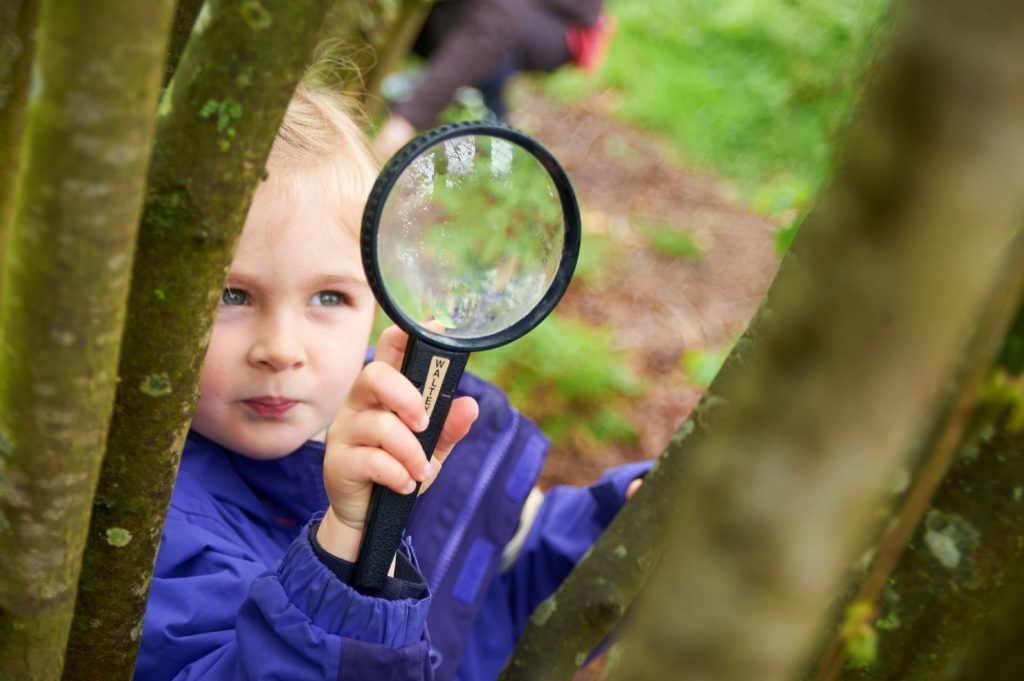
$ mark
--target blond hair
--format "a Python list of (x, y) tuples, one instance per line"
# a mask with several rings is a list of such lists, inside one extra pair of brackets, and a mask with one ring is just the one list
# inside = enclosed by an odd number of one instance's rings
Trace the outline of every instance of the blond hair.
[(268, 174), (276, 181), (284, 182), (284, 189), (294, 196), (311, 188), (318, 192), (337, 213), (340, 224), (357, 237), (364, 205), (379, 169), (366, 137), (356, 119), (355, 107), (348, 98), (325, 85), (299, 84), (288, 107), (267, 161)]

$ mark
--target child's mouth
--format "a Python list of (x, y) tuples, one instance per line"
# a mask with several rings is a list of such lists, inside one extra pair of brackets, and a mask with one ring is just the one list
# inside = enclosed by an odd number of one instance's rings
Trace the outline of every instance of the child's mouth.
[(297, 401), (284, 398), (268, 397), (259, 397), (242, 401), (247, 407), (261, 417), (266, 418), (278, 418), (284, 415), (293, 407), (299, 403)]

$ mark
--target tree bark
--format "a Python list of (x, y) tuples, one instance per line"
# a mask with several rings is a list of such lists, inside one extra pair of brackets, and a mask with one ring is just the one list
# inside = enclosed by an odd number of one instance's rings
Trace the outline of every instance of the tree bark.
[(40, 0), (23, 0), (5, 5), (0, 13), (0, 301), (3, 296), (5, 254), (15, 207), (15, 189), (21, 161), (21, 147), (25, 121), (25, 110), (30, 69), (35, 49), (37, 24)]
[[(326, 10), (326, 0), (297, 3), (290, 0), (212, 0), (200, 12), (182, 59), (161, 101), (128, 311), (115, 409), (93, 515), (67, 661), (66, 679), (131, 679), (153, 565), (183, 443), (196, 398), (198, 382), (217, 302), (253, 192), (265, 171), (265, 161), (282, 116), (307, 63)], [(110, 532), (132, 540), (110, 542)]]
[(169, 38), (165, 68), (164, 85), (169, 84), (184, 52), (196, 20), (206, 0), (178, 0)]
[[(1002, 409), (994, 409), (984, 384), (985, 378), (993, 369), (995, 355), (1003, 343), (1024, 341), (1024, 328), (1017, 328), (1008, 340), (1007, 333), (1024, 290), (1024, 271), (1017, 262), (1011, 262), (998, 285), (994, 303), (974, 330), (957, 380), (953, 382), (946, 405), (926, 442), (910, 486), (899, 501), (897, 514), (878, 514), (889, 521), (870, 551), (871, 559), (868, 569), (850, 580), (856, 591), (842, 601), (837, 609), (837, 623), (818, 661), (818, 667), (813, 676), (815, 681), (830, 681), (838, 677), (863, 678), (862, 668), (878, 669), (881, 665), (876, 661), (878, 633), (871, 625), (884, 612), (879, 624), (884, 633), (899, 627), (893, 634), (883, 633), (886, 648), (892, 650), (894, 639), (902, 639), (908, 628), (901, 627), (894, 600), (900, 598), (893, 588), (894, 573), (913, 534), (922, 532), (921, 523), (928, 513), (937, 489), (950, 484), (946, 474), (962, 451), (976, 452), (981, 432), (991, 435)], [(908, 574), (901, 569), (900, 582), (921, 577), (915, 568)], [(859, 649), (866, 653), (861, 659), (849, 657), (849, 651)], [(859, 622), (851, 623), (848, 618), (855, 611), (862, 614)], [(851, 670), (843, 674), (843, 666), (848, 662)], [(922, 605), (914, 611), (926, 612), (927, 608)], [(894, 647), (905, 648), (905, 640)], [(1020, 317), (1024, 320), (1024, 308), (1020, 308)], [(867, 648), (858, 646), (866, 641)]]
[[(934, 679), (1017, 679), (1023, 666), (1019, 650), (1021, 592), (1015, 587), (1024, 576), (1024, 484), (1024, 434), (1016, 421), (1024, 409), (1024, 398), (1008, 381), (1020, 382), (1020, 366), (1015, 351), (1024, 341), (1024, 307), (987, 387), (974, 391), (979, 402), (972, 419), (973, 427), (957, 447), (958, 457), (939, 488), (894, 571), (885, 575), (885, 591), (872, 613), (879, 636), (877, 661), (862, 667), (849, 667), (836, 674), (843, 679), (899, 680)], [(858, 597), (869, 603), (878, 598)], [(1003, 604), (1012, 604), (1013, 613)]]
[(46, 2), (40, 17), (38, 54), (28, 100), (24, 155), (7, 263), (0, 346), (0, 678), (53, 679), (59, 676), (71, 618), (89, 515), (116, 385), (118, 354), (158, 91), (164, 43), (173, 5), (170, 0), (143, 3), (97, 0), (86, 7), (71, 1)]
[(982, 7), (962, 0), (910, 6), (880, 82), (875, 84), (847, 144), (835, 183), (802, 229), (752, 327), (741, 340), (692, 421), (681, 430), (639, 492), (553, 598), (535, 611), (520, 646), (541, 641), (572, 641), (505, 678), (566, 678), (597, 640), (592, 633), (582, 644), (569, 638), (580, 622), (600, 621), (595, 631), (602, 634), (641, 585), (621, 583), (602, 562), (640, 581), (658, 558), (658, 538), (671, 536), (672, 546), (646, 591), (632, 636), (622, 646), (612, 678), (782, 679), (792, 677), (851, 558), (888, 475), (922, 435), (936, 406), (935, 390), (949, 375), (975, 311), (990, 295), (1004, 259), (1022, 254), (1006, 247), (1020, 213), (1024, 174), (1018, 151), (1024, 138), (1024, 107), (1019, 90), (1022, 41), (1012, 2), (987, 3)]
[(689, 487), (680, 491), (672, 544), (650, 585), (634, 632), (622, 647), (622, 665), (610, 678), (786, 679), (793, 676), (852, 557), (890, 474), (914, 450), (935, 412), (937, 388), (951, 376), (963, 339), (994, 291), (1005, 263), (1021, 261), (1019, 241), (1012, 239), (1022, 213), (1024, 126), (1024, 24), (1018, 2), (908, 2), (885, 72), (865, 104), (834, 185), (799, 235), (790, 267), (776, 283), (766, 304), (772, 314), (744, 377), (721, 387), (727, 401), (714, 431), (694, 457)]

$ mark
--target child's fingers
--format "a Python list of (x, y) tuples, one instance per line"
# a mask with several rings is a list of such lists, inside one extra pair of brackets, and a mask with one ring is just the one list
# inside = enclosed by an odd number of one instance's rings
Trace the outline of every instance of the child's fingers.
[(373, 447), (355, 447), (346, 454), (353, 459), (352, 464), (365, 472), (368, 480), (387, 487), (400, 494), (408, 494), (414, 490), (417, 482), (400, 462), (381, 449)]
[(455, 399), (452, 403), (447, 417), (434, 450), (434, 457), (438, 459), (438, 463), (443, 463), (453, 448), (467, 433), (479, 414), (479, 407), (475, 399), (467, 396)]
[(394, 412), (407, 427), (419, 432), (427, 426), (429, 421), (425, 412), (423, 397), (410, 382), (393, 367), (383, 362), (374, 361), (363, 369), (349, 393), (346, 400), (346, 406), (356, 412), (381, 408)]
[(422, 447), (416, 437), (399, 419), (395, 414), (382, 410), (369, 410), (356, 414), (349, 422), (345, 439), (359, 447), (367, 447), (381, 450), (401, 465), (406, 470), (408, 475), (421, 482), (429, 476), (430, 470)]
[(631, 499), (636, 492), (641, 486), (643, 483), (643, 478), (637, 478), (629, 482), (625, 494), (627, 500)]
[(420, 493), (425, 492), (433, 482), (451, 451), (461, 438), (467, 434), (471, 426), (478, 416), (479, 408), (475, 400), (471, 397), (465, 396), (454, 400), (435, 448), (433, 456), (429, 463), (432, 472), (420, 488)]
[[(395, 368), (400, 369), (405, 352), (408, 346), (409, 336), (397, 326), (392, 325), (386, 328), (379, 337), (375, 352), (375, 359), (385, 363)], [(438, 320), (431, 320), (421, 325), (426, 329), (439, 334), (443, 334), (445, 327)]]
[(408, 344), (408, 335), (397, 326), (392, 325), (382, 331), (377, 343), (375, 353), (375, 360), (386, 364), (396, 369), (400, 369), (403, 357)]

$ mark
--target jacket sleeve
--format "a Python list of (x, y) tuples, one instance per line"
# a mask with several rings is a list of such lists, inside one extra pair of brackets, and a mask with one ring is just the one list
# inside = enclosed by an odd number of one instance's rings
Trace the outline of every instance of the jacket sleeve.
[(610, 469), (595, 483), (588, 487), (556, 486), (545, 492), (544, 499), (515, 562), (500, 578), (505, 584), (515, 636), (521, 634), (527, 619), (537, 605), (553, 593), (606, 527), (625, 502), (625, 491), (631, 481), (646, 474), (653, 462), (645, 461), (627, 464)]
[(316, 680), (380, 679), (381, 670), (389, 669), (389, 678), (415, 680), (432, 678), (425, 627), (429, 598), (392, 601), (364, 596), (342, 582), (313, 554), (306, 526), (275, 569), (268, 568), (247, 549), (227, 540), (227, 530), (217, 519), (173, 513), (168, 518), (150, 592), (135, 677), (139, 681), (168, 679), (241, 680), (263, 679)]

